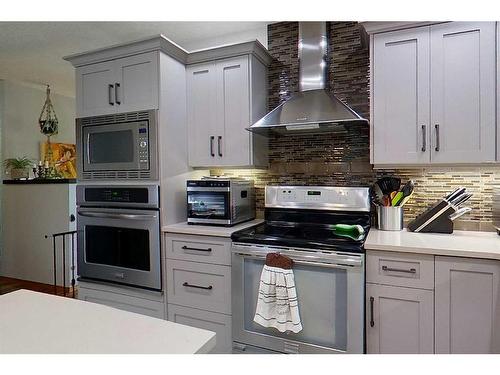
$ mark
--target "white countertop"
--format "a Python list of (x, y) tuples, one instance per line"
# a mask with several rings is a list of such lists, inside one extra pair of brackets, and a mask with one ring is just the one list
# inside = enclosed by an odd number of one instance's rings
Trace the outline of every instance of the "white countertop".
[(455, 231), (451, 234), (423, 233), (416, 233), (405, 230), (401, 231), (382, 231), (372, 228), (369, 233), (364, 246), (366, 250), (377, 250), (405, 252), (450, 256), (482, 258), (500, 260), (500, 236), (495, 232), (459, 231)]
[(223, 237), (231, 237), (232, 233), (244, 229), (257, 225), (265, 221), (262, 219), (256, 219), (238, 224), (234, 226), (230, 227), (207, 225), (190, 225), (185, 222), (164, 226), (162, 228), (162, 232), (183, 234), (200, 235), (214, 236)]
[(84, 354), (135, 353), (178, 354), (206, 353), (215, 347), (215, 332), (208, 331), (88, 302), (25, 290), (20, 290), (0, 296), (0, 354), (6, 353), (55, 354), (61, 353)]

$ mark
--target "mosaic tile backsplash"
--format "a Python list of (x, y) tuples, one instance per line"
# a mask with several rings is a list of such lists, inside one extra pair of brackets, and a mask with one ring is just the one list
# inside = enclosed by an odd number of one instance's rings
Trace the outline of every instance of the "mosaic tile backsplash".
[[(258, 216), (263, 214), (265, 185), (313, 185), (368, 186), (383, 175), (398, 175), (404, 182), (411, 178), (415, 183), (415, 193), (405, 207), (405, 222), (409, 221), (431, 204), (458, 186), (463, 186), (474, 194), (468, 204), (474, 210), (455, 222), (456, 229), (492, 231), (492, 195), (494, 187), (500, 185), (500, 166), (474, 167), (402, 169), (390, 170), (374, 170), (369, 162), (369, 128), (365, 126), (351, 126), (347, 129), (339, 128), (335, 133), (271, 138), (269, 142), (269, 170), (250, 169), (212, 170), (211, 173), (250, 178), (255, 180)], [(362, 116), (369, 118), (369, 49), (361, 36), (359, 23), (354, 22), (328, 22), (329, 42), (329, 74), (330, 90), (338, 97), (347, 103)], [(298, 22), (282, 22), (268, 25), (268, 48), (274, 59), (269, 69), (269, 109), (272, 109), (298, 91)]]

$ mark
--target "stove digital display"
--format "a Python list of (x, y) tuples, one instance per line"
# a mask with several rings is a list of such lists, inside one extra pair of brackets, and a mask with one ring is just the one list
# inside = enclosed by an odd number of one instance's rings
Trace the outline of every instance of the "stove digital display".
[(319, 196), (321, 195), (321, 191), (307, 191), (307, 195), (310, 196)]

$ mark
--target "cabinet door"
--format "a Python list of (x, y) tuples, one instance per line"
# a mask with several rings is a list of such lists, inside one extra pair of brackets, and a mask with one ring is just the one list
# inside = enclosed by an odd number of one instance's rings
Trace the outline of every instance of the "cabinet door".
[(500, 262), (486, 260), (445, 257), (437, 256), (435, 267), (435, 286), (436, 304), (435, 321), (436, 353), (500, 353), (500, 303), (499, 294), (500, 272)]
[(434, 306), (433, 291), (400, 287), (385, 286), (374, 284), (367, 284), (366, 291), (366, 308), (367, 354), (403, 354), (434, 353)]
[(232, 350), (231, 321), (231, 315), (220, 314), (202, 310), (190, 308), (169, 304), (168, 307), (168, 320), (181, 324), (208, 330), (216, 333), (216, 347), (210, 352), (216, 354), (230, 354)]
[(495, 118), (496, 104), (495, 85), (496, 79), (495, 22), (453, 22), (431, 26), (431, 112), (432, 138), (431, 159), (433, 163), (475, 163), (495, 160)]
[(115, 61), (116, 74), (115, 85), (115, 105), (117, 112), (128, 112), (154, 109), (158, 109), (158, 84), (159, 80), (158, 67), (158, 52), (152, 52), (124, 58)]
[(429, 146), (429, 27), (412, 29), (374, 35), (374, 48), (372, 65), (373, 85), (373, 129), (374, 133), (373, 144), (373, 158), (374, 164), (414, 164), (429, 163), (430, 159)]
[(250, 164), (250, 141), (251, 133), (244, 129), (250, 126), (250, 97), (248, 56), (242, 56), (218, 61), (216, 64), (217, 78), (217, 122), (219, 130), (217, 134), (217, 152), (218, 164), (222, 166), (244, 166)]
[(192, 65), (187, 68), (187, 105), (189, 165), (193, 167), (201, 167), (217, 165), (216, 156), (217, 136), (216, 121), (216, 79), (215, 64), (214, 62)]
[(116, 112), (114, 85), (115, 83), (114, 62), (109, 62), (99, 63), (81, 67), (76, 69), (76, 96), (77, 100), (76, 117), (83, 117), (110, 114)]

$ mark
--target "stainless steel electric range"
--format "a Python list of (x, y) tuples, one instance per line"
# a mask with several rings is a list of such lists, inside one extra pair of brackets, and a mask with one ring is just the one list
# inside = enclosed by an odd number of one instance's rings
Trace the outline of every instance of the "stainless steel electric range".
[[(370, 205), (368, 188), (288, 186), (267, 186), (265, 193), (265, 222), (261, 225), (233, 233), (232, 238), (232, 280), (233, 344), (234, 352), (329, 353), (364, 353), (364, 280), (365, 268), (364, 243), (370, 227)], [(260, 276), (268, 252), (278, 252), (293, 259), (295, 281), (303, 330), (298, 333), (281, 333), (273, 328), (264, 328), (253, 321), (257, 300)], [(357, 227), (346, 227), (337, 224), (346, 224)]]

